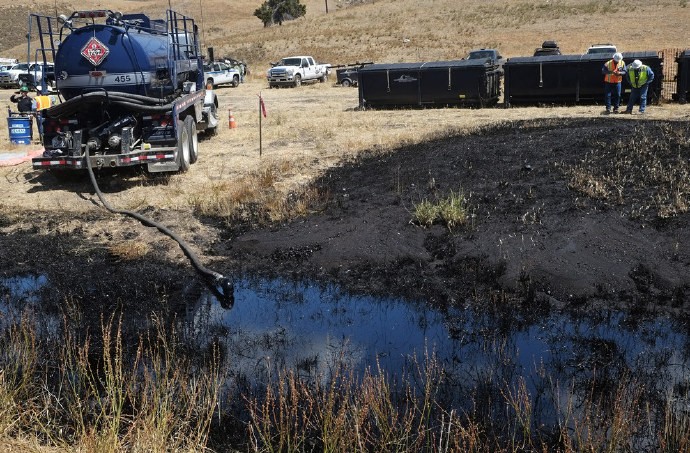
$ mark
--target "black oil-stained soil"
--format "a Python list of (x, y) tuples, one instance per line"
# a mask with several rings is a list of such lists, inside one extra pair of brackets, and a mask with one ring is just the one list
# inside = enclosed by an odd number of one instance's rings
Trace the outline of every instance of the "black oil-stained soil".
[[(446, 137), (385, 153), (374, 151), (327, 173), (313, 184), (331, 199), (326, 209), (286, 225), (245, 233), (221, 244), (217, 251), (232, 258), (244, 271), (260, 270), (296, 276), (321, 276), (360, 292), (418, 297), (436, 305), (511, 301), (525, 304), (569, 306), (587, 303), (637, 307), (682, 309), (688, 307), (690, 250), (687, 244), (690, 196), (685, 191), (690, 159), (690, 127), (685, 123), (630, 121), (603, 119), (533, 121), (507, 124), (460, 136)], [(440, 221), (427, 228), (415, 221), (415, 207), (424, 200), (437, 204), (453, 194), (465, 197), (468, 215), (466, 224), (449, 228)]]
[[(683, 311), (688, 308), (690, 250), (688, 246), (690, 193), (690, 127), (687, 123), (595, 118), (591, 119), (515, 122), (388, 151), (374, 150), (327, 172), (312, 184), (327, 201), (314, 205), (311, 215), (260, 229), (240, 224), (229, 230), (224, 220), (202, 219), (219, 235), (193, 234), (194, 245), (214, 269), (231, 276), (269, 273), (288, 278), (309, 278), (332, 282), (358, 293), (419, 298), (437, 306), (513, 302), (535, 308), (591, 305), (630, 306)], [(121, 233), (114, 239), (103, 233), (100, 247), (80, 245), (79, 235), (64, 234), (55, 225), (73, 220), (89, 228), (110, 215), (104, 211), (68, 219), (36, 212), (31, 227), (11, 229), (0, 236), (1, 274), (8, 277), (24, 273), (45, 274), (52, 286), (47, 290), (55, 301), (68, 295), (97, 311), (130, 310), (135, 317), (145, 315), (152, 304), (181, 299), (196, 275), (178, 248), (176, 260), (169, 253), (177, 246), (168, 240), (166, 247), (155, 246), (140, 259), (118, 259), (107, 246), (110, 240), (129, 238)], [(423, 201), (438, 204), (454, 195), (466, 200), (467, 222), (451, 228), (439, 221), (428, 227), (415, 220), (415, 207)], [(175, 230), (175, 217), (192, 214), (163, 211), (150, 214)], [(0, 216), (0, 225), (10, 225), (15, 221), (10, 213)]]

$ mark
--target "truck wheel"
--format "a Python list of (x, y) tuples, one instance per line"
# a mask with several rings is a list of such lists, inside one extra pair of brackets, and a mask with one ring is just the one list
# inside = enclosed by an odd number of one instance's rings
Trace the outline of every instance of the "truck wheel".
[(301, 76), (300, 74), (296, 74), (294, 80), (294, 85), (295, 87), (299, 87), (301, 84)]
[(177, 123), (177, 140), (176, 161), (179, 167), (179, 172), (185, 172), (189, 170), (190, 166), (190, 132), (185, 122), (178, 120)]
[(323, 76), (319, 78), (319, 82), (322, 83), (326, 82), (328, 78), (327, 74), (324, 74)]
[(189, 131), (190, 158), (189, 160), (190, 164), (194, 164), (198, 159), (198, 138), (197, 131), (196, 122), (193, 116), (189, 115), (184, 119), (185, 126)]
[(342, 79), (341, 85), (344, 87), (350, 87), (351, 85), (351, 81), (348, 79), (344, 79), (343, 81)]
[(235, 87), (239, 86), (240, 81), (239, 80), (239, 76), (235, 75), (236, 76), (233, 76), (232, 86)]

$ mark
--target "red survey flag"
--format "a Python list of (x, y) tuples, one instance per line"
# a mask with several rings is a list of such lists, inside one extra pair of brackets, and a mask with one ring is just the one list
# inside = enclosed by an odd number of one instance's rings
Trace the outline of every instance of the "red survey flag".
[(260, 100), (260, 104), (261, 112), (264, 118), (266, 118), (267, 115), (265, 105), (262, 97), (261, 95), (259, 96)]

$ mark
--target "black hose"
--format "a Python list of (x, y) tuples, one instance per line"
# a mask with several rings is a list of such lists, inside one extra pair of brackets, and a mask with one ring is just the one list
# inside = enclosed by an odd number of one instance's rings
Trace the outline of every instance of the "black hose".
[(230, 279), (215, 271), (208, 269), (201, 263), (196, 255), (189, 246), (183, 239), (166, 227), (138, 213), (127, 210), (116, 209), (109, 204), (102, 193), (97, 183), (93, 170), (90, 158), (88, 145), (85, 151), (88, 173), (94, 189), (103, 206), (111, 213), (126, 215), (139, 220), (142, 224), (156, 228), (161, 232), (176, 241), (199, 274), (206, 278), (206, 282), (210, 288), (218, 298), (223, 308), (231, 308), (234, 304), (234, 289)]
[[(122, 99), (117, 98), (110, 98), (108, 103), (137, 112), (158, 113), (163, 113), (171, 111), (173, 107), (173, 104), (156, 105), (146, 105)], [(100, 103), (102, 99), (88, 99), (82, 100), (80, 99), (81, 102), (70, 103), (71, 100), (50, 109), (47, 114), (51, 118), (58, 118), (74, 114), (81, 109), (84, 103)]]
[(163, 113), (172, 110), (174, 104), (167, 102), (162, 105), (163, 99), (121, 92), (111, 92), (107, 93), (100, 91), (94, 91), (75, 97), (53, 107), (47, 110), (48, 117), (57, 118), (72, 114), (79, 110), (84, 103), (97, 103), (106, 102), (140, 112)]

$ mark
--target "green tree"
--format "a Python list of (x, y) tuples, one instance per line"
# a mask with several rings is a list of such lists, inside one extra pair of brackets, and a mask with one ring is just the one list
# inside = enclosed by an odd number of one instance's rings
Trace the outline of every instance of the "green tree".
[(299, 0), (266, 0), (260, 7), (255, 10), (254, 15), (262, 21), (265, 27), (269, 27), (277, 22), (281, 26), (283, 21), (295, 19), (306, 14), (306, 6), (301, 4)]

